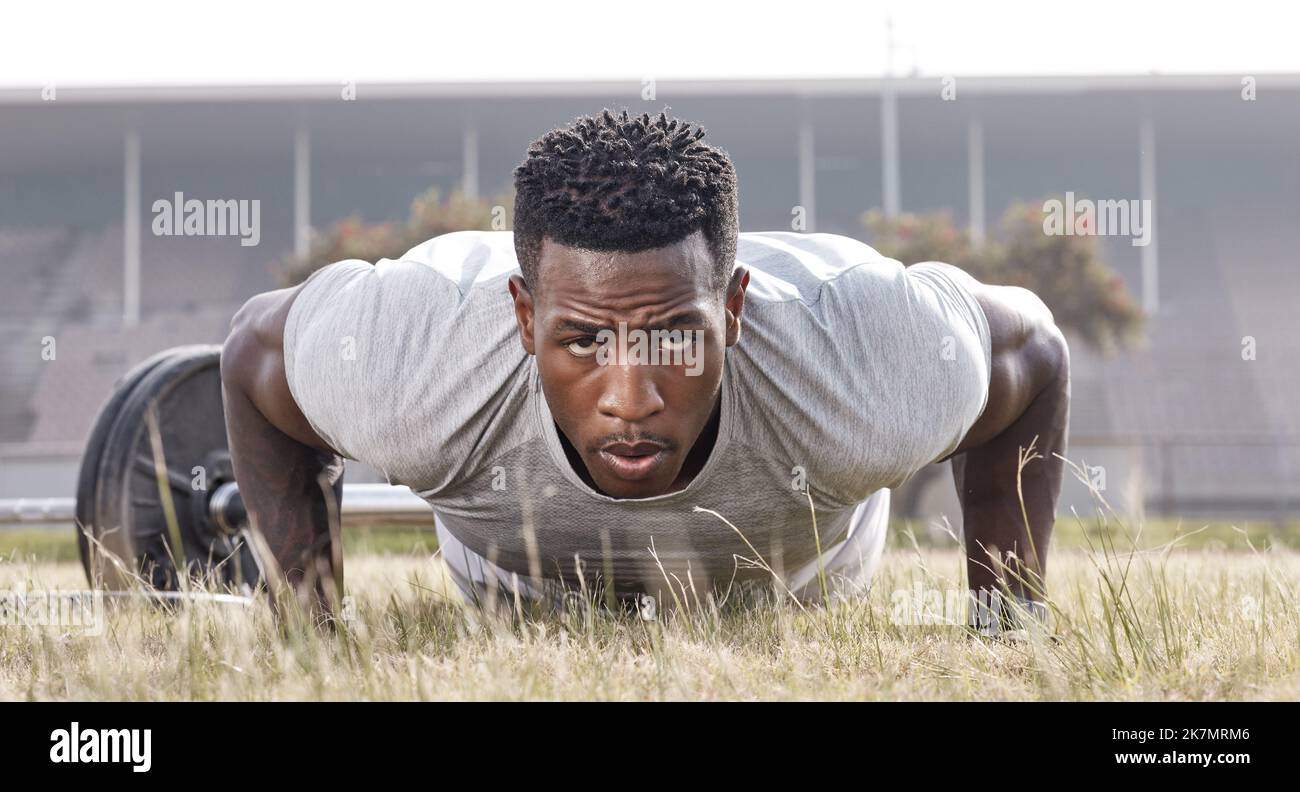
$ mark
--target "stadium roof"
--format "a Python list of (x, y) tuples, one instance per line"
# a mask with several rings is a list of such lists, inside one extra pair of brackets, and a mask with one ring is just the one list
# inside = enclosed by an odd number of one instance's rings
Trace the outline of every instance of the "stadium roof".
[[(1113, 91), (1123, 92), (1240, 90), (1244, 74), (1149, 74), (1133, 75), (1013, 76), (954, 76), (960, 92), (987, 95), (1034, 94), (1062, 94)], [(57, 103), (150, 103), (222, 101), (333, 101), (339, 99), (340, 83), (280, 85), (104, 86), (57, 85)], [(656, 83), (656, 91), (665, 95), (794, 95), (817, 96), (878, 95), (887, 84), (899, 95), (931, 95), (946, 77), (941, 75), (882, 78), (845, 78), (662, 80)], [(639, 93), (640, 83), (629, 80), (601, 81), (519, 81), (497, 82), (357, 83), (357, 99), (489, 98), (559, 96), (602, 96), (613, 92), (626, 93), (631, 85)], [(24, 88), (0, 88), (0, 105), (43, 104), (41, 85)], [(1300, 88), (1300, 73), (1251, 74), (1259, 88)]]

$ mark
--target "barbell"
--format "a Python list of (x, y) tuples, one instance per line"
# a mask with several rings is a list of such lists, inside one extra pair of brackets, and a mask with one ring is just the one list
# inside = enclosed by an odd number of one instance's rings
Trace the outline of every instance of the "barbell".
[[(119, 589), (129, 588), (137, 577), (160, 592), (178, 590), (182, 573), (238, 587), (258, 582), (262, 576), (248, 536), (247, 514), (234, 477), (225, 427), (220, 371), (220, 346), (196, 345), (169, 349), (148, 358), (119, 379), (94, 420), (77, 477), (75, 499), (0, 499), (0, 522), (73, 522), (76, 526), (79, 553), (87, 578), (96, 588)], [(346, 484), (339, 512), (344, 525), (372, 523), (431, 523), (432, 511), (428, 504), (406, 488), (382, 484)]]

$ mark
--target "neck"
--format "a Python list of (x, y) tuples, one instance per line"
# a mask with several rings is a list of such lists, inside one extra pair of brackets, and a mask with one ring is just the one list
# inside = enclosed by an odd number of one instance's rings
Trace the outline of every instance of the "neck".
[(683, 489), (688, 486), (703, 468), (709, 458), (716, 442), (720, 421), (721, 393), (719, 393), (708, 421), (692, 446), (678, 475), (669, 490), (673, 492)]

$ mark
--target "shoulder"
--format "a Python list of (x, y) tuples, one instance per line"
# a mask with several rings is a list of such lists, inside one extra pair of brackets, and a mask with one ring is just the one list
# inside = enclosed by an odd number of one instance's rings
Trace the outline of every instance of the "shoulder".
[(519, 271), (512, 232), (469, 230), (448, 233), (434, 237), (410, 249), (398, 260), (409, 266), (421, 267), (455, 284), (462, 294), (468, 294), (476, 287), (506, 277)]
[(981, 285), (975, 294), (989, 325), (991, 356), (990, 394), (987, 408), (958, 450), (965, 450), (993, 439), (1022, 415), (1039, 393), (1054, 386), (1065, 391), (1067, 402), (1070, 373), (1070, 355), (1066, 338), (1055, 322), (1052, 313), (1037, 295), (1022, 287)]
[(457, 232), (424, 242), (399, 259), (383, 259), (373, 266), (361, 261), (340, 261), (319, 271), (304, 285), (286, 319), (283, 341), (285, 373), (295, 401), (320, 434), (344, 455), (374, 465), (394, 479), (425, 490), (449, 486), (461, 470), (470, 467), (513, 429), (503, 405), (516, 403), (525, 396), (529, 362), (518, 340), (506, 280), (515, 263), (510, 235), (491, 232)]
[(758, 232), (742, 232), (739, 236), (738, 250), (744, 250), (753, 255), (782, 255), (805, 259), (816, 259), (824, 265), (851, 265), (882, 256), (866, 243), (848, 236), (829, 233), (810, 233), (779, 231), (762, 231)]
[(446, 335), (462, 338), (455, 325), (465, 322), (472, 324), (480, 313), (508, 319), (508, 293), (505, 286), (508, 276), (518, 271), (511, 232), (462, 231), (439, 235), (412, 248), (397, 259), (381, 259), (374, 264), (354, 259), (339, 261), (317, 270), (303, 285), (284, 321), (285, 354), (291, 356), (303, 338), (330, 335), (341, 341), (345, 336), (359, 342), (363, 339), (340, 331), (356, 330), (380, 337), (391, 334), (406, 338)]
[(359, 259), (340, 260), (317, 270), (299, 287), (308, 294), (299, 302), (310, 305), (368, 298), (374, 299), (399, 300), (411, 297), (411, 288), (423, 293), (431, 289), (445, 292), (449, 299), (459, 302), (482, 293), (519, 271), (511, 232), (477, 231), (458, 231), (437, 236), (418, 244), (397, 258), (382, 258), (373, 264)]
[(945, 264), (927, 263), (907, 268), (862, 243), (833, 235), (769, 234), (743, 248), (763, 268), (765, 293), (746, 305), (741, 336), (731, 366), (744, 410), (744, 431), (752, 447), (767, 449), (808, 469), (814, 487), (818, 478), (829, 495), (847, 503), (863, 499), (877, 488), (893, 486), (956, 446), (983, 409), (989, 389), (989, 329), (965, 274)]
[(900, 276), (903, 269), (900, 263), (882, 255), (865, 243), (847, 236), (825, 233), (752, 232), (740, 234), (737, 253), (738, 265), (746, 267), (751, 273), (751, 284), (746, 296), (761, 302), (797, 301), (812, 304), (819, 301), (827, 289), (853, 289), (870, 280), (887, 280)]

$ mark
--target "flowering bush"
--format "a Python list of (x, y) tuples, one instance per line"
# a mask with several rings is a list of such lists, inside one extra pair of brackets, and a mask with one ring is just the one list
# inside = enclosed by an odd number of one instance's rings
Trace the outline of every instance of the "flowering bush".
[(924, 261), (941, 261), (960, 267), (984, 283), (1024, 287), (1036, 293), (1052, 311), (1058, 325), (1077, 334), (1089, 347), (1105, 353), (1132, 345), (1140, 339), (1146, 317), (1118, 274), (1100, 258), (1096, 236), (1087, 235), (1045, 235), (1041, 204), (1015, 203), (1004, 212), (998, 233), (980, 246), (973, 243), (967, 231), (955, 227), (949, 211), (901, 215), (891, 220), (875, 209), (862, 216), (873, 246), (884, 255), (908, 264)]
[(438, 189), (433, 188), (413, 199), (406, 223), (394, 221), (368, 225), (356, 216), (343, 219), (313, 239), (310, 251), (305, 257), (292, 256), (279, 262), (276, 267), (283, 285), (293, 285), (302, 282), (313, 272), (331, 263), (346, 259), (359, 259), (373, 263), (382, 258), (398, 258), (416, 245), (438, 235), (461, 230), (508, 230), (513, 208), (513, 194), (487, 200), (469, 198), (459, 192), (454, 192), (444, 199)]

